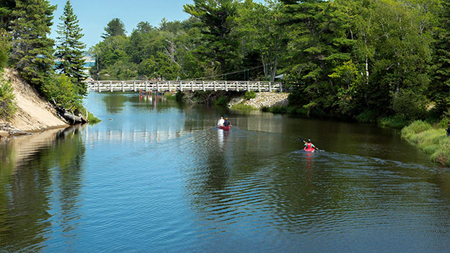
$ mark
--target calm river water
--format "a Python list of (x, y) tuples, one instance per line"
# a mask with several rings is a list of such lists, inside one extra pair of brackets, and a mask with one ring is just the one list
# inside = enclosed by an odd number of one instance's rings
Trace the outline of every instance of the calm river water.
[[(49, 131), (0, 144), (0, 252), (448, 252), (450, 248), (450, 170), (430, 163), (427, 156), (400, 138), (397, 131), (367, 125), (308, 119), (257, 112), (245, 113), (214, 108), (182, 106), (173, 101), (159, 99), (143, 100), (137, 94), (107, 93), (90, 93), (85, 106), (104, 121), (96, 125), (70, 129)], [(298, 137), (309, 138), (323, 151), (310, 154), (303, 151)], [(232, 131), (226, 132), (213, 127), (221, 114), (231, 118)]]

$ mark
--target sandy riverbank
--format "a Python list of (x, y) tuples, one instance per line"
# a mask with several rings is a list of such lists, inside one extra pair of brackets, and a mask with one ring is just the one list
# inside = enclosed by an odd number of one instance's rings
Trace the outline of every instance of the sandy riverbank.
[(17, 71), (9, 69), (5, 69), (4, 74), (4, 80), (9, 80), (13, 87), (18, 109), (12, 120), (6, 121), (0, 118), (0, 125), (8, 124), (13, 128), (28, 132), (36, 132), (54, 128), (67, 127), (68, 125), (58, 117), (52, 105), (39, 96), (35, 89), (28, 84), (18, 75)]

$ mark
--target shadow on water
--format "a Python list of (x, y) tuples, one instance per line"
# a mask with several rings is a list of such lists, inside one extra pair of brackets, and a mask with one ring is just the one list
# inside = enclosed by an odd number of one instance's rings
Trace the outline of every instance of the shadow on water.
[[(0, 146), (2, 161), (0, 168), (0, 249), (8, 251), (42, 251), (139, 252), (151, 250), (159, 252), (233, 252), (446, 252), (450, 246), (450, 174), (447, 168), (439, 168), (430, 163), (427, 156), (399, 138), (395, 131), (365, 125), (307, 119), (257, 112), (245, 113), (224, 109), (180, 105), (168, 100), (141, 100), (138, 94), (103, 94), (90, 94), (86, 107), (108, 120), (94, 126), (85, 127), (81, 132), (55, 132), (40, 140), (35, 136), (20, 143), (16, 141)], [(305, 153), (298, 137), (309, 138), (325, 152)], [(233, 126), (229, 132), (214, 127), (221, 114), (230, 118)]]
[[(284, 147), (289, 136), (280, 136), (276, 133), (258, 132), (238, 129), (228, 132), (214, 128), (194, 134), (190, 145), (182, 148), (191, 151), (194, 166), (187, 166), (188, 176), (186, 188), (192, 206), (200, 216), (201, 234), (220, 234), (239, 229), (244, 224), (255, 226), (253, 229), (263, 228), (258, 236), (249, 232), (248, 236), (252, 236), (253, 240), (267, 236), (279, 230), (301, 235), (308, 231), (316, 236), (337, 232), (345, 234), (360, 231), (367, 231), (367, 226), (383, 226), (392, 216), (398, 216), (397, 225), (386, 225), (396, 233), (411, 227), (422, 226), (422, 222), (431, 222), (436, 226), (450, 227), (450, 223), (442, 212), (450, 207), (449, 183), (443, 181), (450, 176), (448, 168), (439, 168), (422, 164), (374, 157), (348, 154), (330, 151), (307, 153), (300, 149), (287, 152)], [(448, 203), (444, 203), (439, 215), (432, 215), (434, 219), (416, 219), (417, 213), (428, 216), (429, 212), (435, 212), (434, 208), (427, 205), (417, 206), (417, 203), (426, 203), (432, 199), (439, 199), (441, 194), (445, 195)], [(362, 242), (353, 242), (355, 248), (360, 249), (367, 243), (368, 237), (353, 236)], [(285, 248), (279, 241), (273, 241), (270, 249)], [(378, 245), (370, 245), (367, 249), (375, 249)], [(379, 249), (387, 249), (394, 245), (390, 244)], [(311, 243), (318, 243), (315, 239), (305, 236), (311, 239)], [(379, 235), (378, 240), (389, 239)], [(318, 244), (309, 246), (321, 248)], [(296, 143), (297, 149), (303, 146)], [(340, 242), (347, 239), (339, 237)], [(342, 248), (336, 251), (344, 252)], [(240, 248), (230, 247), (235, 250)]]
[(79, 134), (82, 126), (74, 126), (64, 129), (55, 129), (16, 139), (0, 145), (0, 151), (6, 150), (8, 154), (2, 153), (2, 161), (0, 168), (0, 248), (9, 252), (20, 252), (24, 251), (33, 252), (44, 250), (43, 244), (48, 238), (47, 234), (54, 226), (58, 226), (66, 233), (65, 243), (71, 244), (71, 232), (79, 226), (77, 222), (80, 190), (82, 173), (82, 165), (84, 158), (84, 146)]

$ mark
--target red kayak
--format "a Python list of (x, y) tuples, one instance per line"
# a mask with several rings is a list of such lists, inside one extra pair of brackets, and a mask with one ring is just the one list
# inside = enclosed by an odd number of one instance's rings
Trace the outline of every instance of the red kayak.
[(305, 146), (304, 151), (309, 152), (313, 152), (316, 150), (313, 148), (306, 148)]
[(219, 126), (219, 128), (225, 130), (225, 131), (229, 131), (230, 130), (230, 126)]

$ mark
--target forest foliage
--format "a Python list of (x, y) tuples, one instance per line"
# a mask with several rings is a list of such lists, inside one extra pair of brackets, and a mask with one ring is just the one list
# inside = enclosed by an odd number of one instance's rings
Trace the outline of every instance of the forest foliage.
[[(290, 111), (315, 116), (327, 116), (358, 120), (364, 122), (375, 122), (382, 118), (405, 122), (425, 118), (439, 119), (449, 113), (450, 97), (449, 47), (450, 15), (449, 1), (437, 0), (377, 0), (349, 1), (345, 0), (321, 1), (268, 0), (263, 3), (247, 0), (243, 1), (223, 0), (196, 0), (191, 4), (184, 5), (184, 11), (191, 15), (187, 20), (170, 22), (164, 19), (157, 27), (143, 21), (127, 35), (120, 33), (115, 36), (107, 36), (90, 50), (97, 58), (96, 67), (91, 69), (93, 76), (114, 76), (125, 79), (136, 78), (146, 79), (159, 78), (174, 80), (178, 77), (182, 79), (263, 80), (275, 81), (275, 76), (283, 74), (284, 85), (290, 90)], [(105, 31), (115, 30), (108, 25)]]
[[(276, 76), (282, 75), (285, 88), (290, 92), (290, 106), (284, 111), (309, 115), (353, 119), (364, 122), (375, 122), (380, 119), (404, 122), (429, 118), (437, 120), (450, 116), (450, 41), (450, 0), (335, 0), (327, 1), (267, 0), (263, 3), (250, 0), (195, 0), (190, 4), (185, 4), (182, 10), (190, 15), (189, 19), (178, 21), (163, 20), (156, 26), (146, 21), (141, 22), (127, 33), (126, 27), (118, 17), (107, 23), (101, 40), (89, 49), (89, 53), (97, 60), (90, 73), (93, 78), (150, 79), (160, 78), (174, 80), (212, 79), (233, 80), (263, 80), (274, 81)], [(65, 73), (70, 79), (52, 77), (50, 64), (54, 51), (51, 41), (47, 36), (54, 8), (46, 1), (20, 0), (5, 0), (0, 5), (2, 34), (8, 34), (9, 42), (0, 44), (0, 61), (6, 49), (9, 62), (37, 87), (44, 91), (43, 80), (50, 78), (64, 86), (69, 81), (74, 83), (74, 96), (84, 95), (73, 75)], [(25, 45), (31, 46), (33, 50), (24, 50)], [(60, 53), (65, 43), (59, 43)], [(77, 20), (68, 14), (66, 19)], [(77, 55), (82, 49), (82, 45), (77, 50)], [(79, 36), (72, 39), (79, 40)]]

